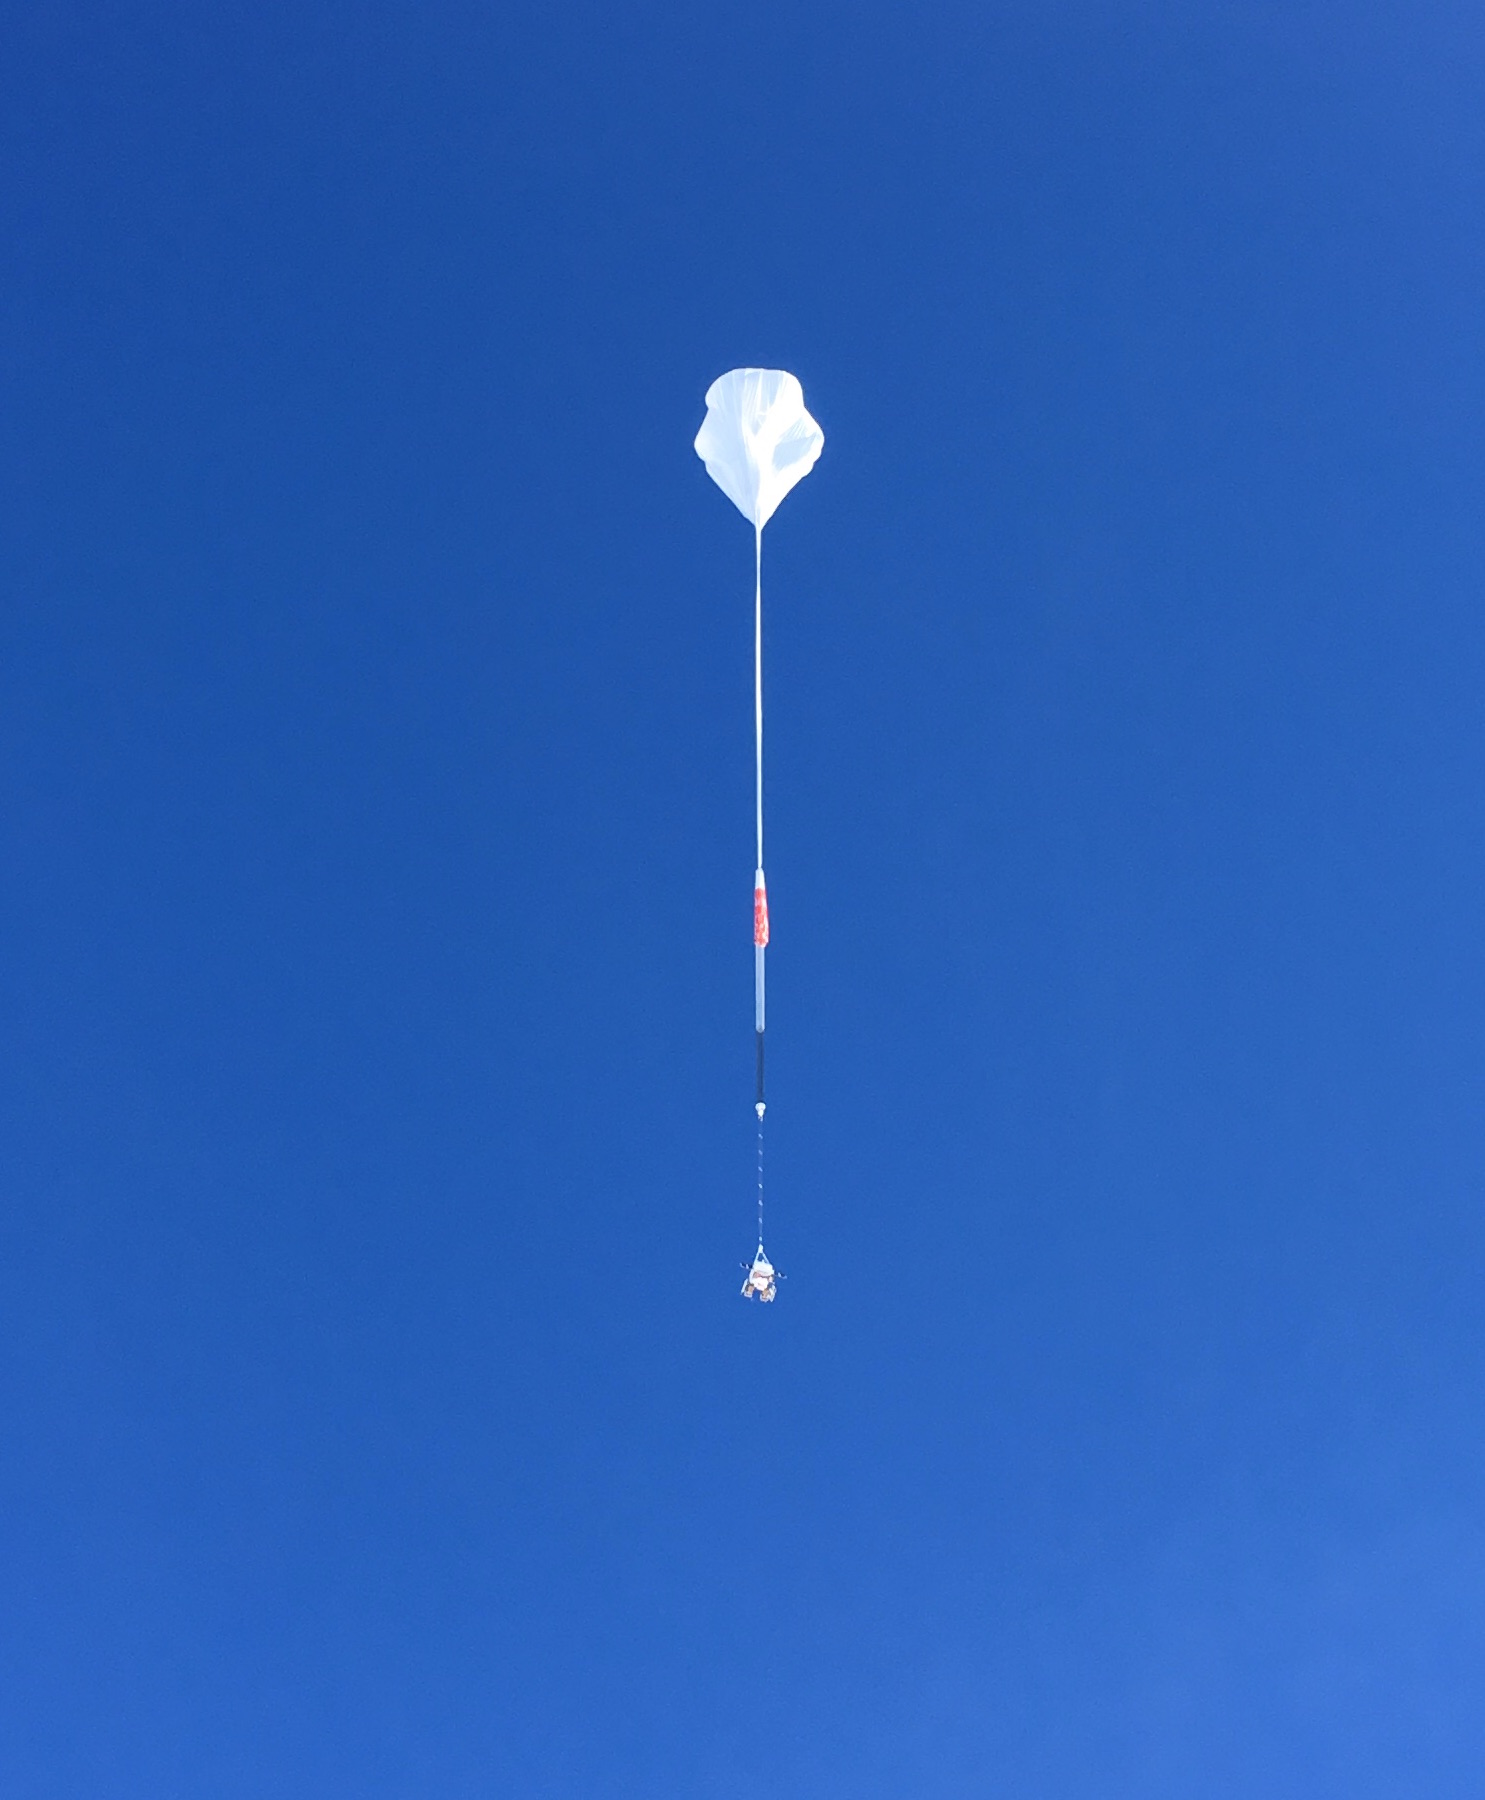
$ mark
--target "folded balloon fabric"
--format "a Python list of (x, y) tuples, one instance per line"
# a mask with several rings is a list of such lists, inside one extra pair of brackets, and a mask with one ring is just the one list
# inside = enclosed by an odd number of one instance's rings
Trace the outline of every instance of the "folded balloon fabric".
[(745, 368), (732, 370), (712, 383), (706, 394), (706, 414), (694, 444), (712, 478), (760, 533), (788, 492), (813, 468), (824, 444), (824, 433), (805, 407), (801, 385), (795, 375), (779, 370)]

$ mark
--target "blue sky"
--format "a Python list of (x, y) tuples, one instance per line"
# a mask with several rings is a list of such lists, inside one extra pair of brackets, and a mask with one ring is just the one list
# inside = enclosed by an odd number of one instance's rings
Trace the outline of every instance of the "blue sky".
[[(25, 1800), (429, 1796), (1101, 1800), (1473, 1795), (1485, 1749), (1485, 1470), (1480, 1441), (1485, 1170), (1485, 625), (1480, 604), (1485, 36), (1470, 9), (1442, 4), (864, 6), (98, 5), (12, 7), (3, 21), (0, 336), (0, 1788)], [(795, 370), (828, 443), (769, 531), (770, 1248), (789, 1280), (772, 1310), (737, 1297), (751, 1220), (751, 537), (690, 449), (709, 380), (744, 362)]]

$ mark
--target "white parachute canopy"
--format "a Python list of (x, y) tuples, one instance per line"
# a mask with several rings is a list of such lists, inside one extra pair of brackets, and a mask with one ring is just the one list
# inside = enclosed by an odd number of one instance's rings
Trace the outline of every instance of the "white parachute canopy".
[(812, 469), (822, 450), (825, 434), (805, 408), (801, 384), (793, 374), (779, 370), (744, 368), (730, 371), (713, 382), (706, 394), (707, 412), (694, 444), (711, 477), (760, 533), (788, 492)]

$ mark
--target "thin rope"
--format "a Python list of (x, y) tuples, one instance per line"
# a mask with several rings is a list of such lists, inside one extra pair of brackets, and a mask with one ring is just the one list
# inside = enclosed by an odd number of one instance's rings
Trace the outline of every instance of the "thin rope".
[[(756, 786), (756, 869), (761, 872), (763, 868), (763, 703), (762, 676), (761, 524), (755, 524), (755, 764)], [(763, 1118), (760, 1104), (757, 1126), (758, 1247), (761, 1255), (763, 1248), (764, 1202)]]
[(763, 701), (762, 676), (761, 573), (761, 539), (762, 527), (758, 524), (755, 528), (756, 570), (755, 597), (755, 740), (757, 869), (763, 869)]
[(762, 1253), (764, 1236), (763, 1227), (764, 1195), (763, 1168), (763, 1120), (759, 1119), (757, 1127), (757, 1172), (758, 1194), (758, 1249)]

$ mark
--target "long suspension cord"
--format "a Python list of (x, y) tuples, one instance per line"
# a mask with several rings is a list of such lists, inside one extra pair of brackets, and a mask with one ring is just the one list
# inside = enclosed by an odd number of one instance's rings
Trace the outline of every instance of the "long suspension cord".
[(769, 932), (763, 857), (763, 721), (761, 560), (762, 526), (755, 526), (755, 764), (756, 786), (756, 853), (754, 907), (756, 1079), (758, 1230), (758, 1248), (762, 1255), (764, 1198), (763, 1163), (765, 987), (765, 955)]
[(760, 1117), (757, 1128), (757, 1190), (758, 1212), (758, 1243), (761, 1251), (763, 1243), (764, 1180), (763, 1161), (763, 1123)]
[(762, 527), (758, 525), (755, 529), (755, 758), (756, 784), (756, 869), (761, 872), (763, 868), (763, 707), (762, 672), (761, 583), (761, 553)]

